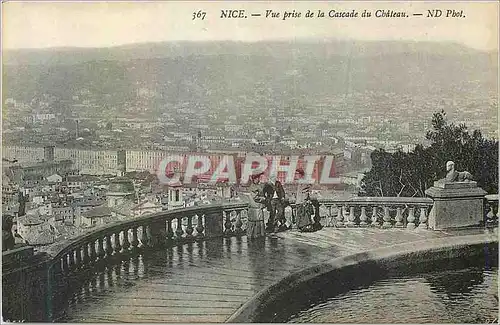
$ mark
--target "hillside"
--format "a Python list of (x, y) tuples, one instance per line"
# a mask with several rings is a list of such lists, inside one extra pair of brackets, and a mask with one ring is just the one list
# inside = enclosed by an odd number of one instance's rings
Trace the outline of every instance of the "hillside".
[(324, 96), (339, 93), (371, 91), (391, 92), (414, 95), (440, 92), (451, 94), (473, 91), (497, 92), (498, 67), (495, 53), (480, 52), (455, 44), (396, 42), (332, 42), (323, 43), (301, 42), (292, 43), (280, 42), (259, 43), (215, 42), (141, 44), (101, 49), (56, 49), (7, 51), (4, 55), (4, 97), (31, 98), (34, 93), (49, 93), (68, 100), (77, 91), (85, 88), (97, 95), (105, 95), (112, 103), (134, 95), (138, 85), (154, 89), (168, 102), (179, 102), (191, 100), (208, 103), (215, 103), (226, 97), (243, 96), (254, 99), (258, 89), (271, 92), (277, 101), (290, 96)]

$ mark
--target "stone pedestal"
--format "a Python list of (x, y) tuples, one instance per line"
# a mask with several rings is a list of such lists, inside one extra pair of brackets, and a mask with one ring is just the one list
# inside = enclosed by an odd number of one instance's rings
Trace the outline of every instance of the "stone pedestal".
[(464, 227), (478, 225), (483, 221), (483, 203), (486, 192), (482, 189), (477, 187), (477, 183), (472, 181), (466, 182), (452, 182), (436, 181), (433, 186), (424, 192), (435, 201), (429, 216), (428, 225), (430, 229), (438, 230), (452, 228)]

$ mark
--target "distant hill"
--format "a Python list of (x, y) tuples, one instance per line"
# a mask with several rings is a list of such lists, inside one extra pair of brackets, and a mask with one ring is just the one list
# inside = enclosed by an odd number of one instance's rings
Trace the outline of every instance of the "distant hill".
[(134, 95), (139, 84), (154, 89), (162, 95), (166, 102), (194, 100), (206, 103), (218, 103), (222, 98), (241, 96), (253, 98), (257, 89), (271, 89), (277, 101), (290, 96), (322, 96), (345, 92), (370, 90), (411, 94), (425, 94), (430, 91), (457, 94), (475, 89), (496, 92), (498, 76), (497, 53), (480, 52), (454, 43), (386, 42), (363, 42), (329, 41), (325, 42), (270, 42), (254, 43), (232, 42), (184, 42), (140, 44), (98, 49), (65, 48), (34, 50), (12, 50), (4, 52), (4, 97), (31, 98), (35, 92), (54, 94), (62, 98), (70, 98), (76, 91), (86, 88), (97, 94), (105, 95), (113, 101), (122, 100)]
[[(253, 43), (224, 41), (204, 42), (179, 42), (143, 43), (105, 48), (61, 48), (6, 50), (3, 55), (3, 64), (8, 65), (44, 65), (75, 64), (90, 61), (112, 60), (124, 61), (140, 59), (165, 58), (202, 55), (218, 55), (222, 54), (244, 56), (269, 56), (277, 58), (288, 57), (316, 57), (345, 56), (350, 55), (355, 57), (364, 56), (379, 56), (410, 53), (417, 53), (447, 56), (472, 56), (482, 52), (477, 51), (455, 43), (384, 41), (335, 41), (297, 41), (251, 42)], [(496, 52), (489, 55), (497, 56)]]

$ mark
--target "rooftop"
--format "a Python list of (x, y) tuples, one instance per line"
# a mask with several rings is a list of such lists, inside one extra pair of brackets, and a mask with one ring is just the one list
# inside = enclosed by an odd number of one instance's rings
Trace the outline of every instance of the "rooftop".
[(112, 210), (106, 206), (100, 206), (85, 212), (81, 215), (88, 218), (93, 218), (111, 216), (112, 214)]
[(133, 193), (135, 192), (135, 188), (133, 183), (131, 179), (125, 178), (116, 178), (111, 181), (108, 187), (108, 192), (119, 193)]

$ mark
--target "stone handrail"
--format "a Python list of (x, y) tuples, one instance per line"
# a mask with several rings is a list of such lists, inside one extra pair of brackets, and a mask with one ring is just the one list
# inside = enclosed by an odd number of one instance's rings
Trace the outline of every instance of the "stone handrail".
[(498, 214), (499, 198), (498, 194), (495, 194), (491, 195), (486, 195), (485, 198), (486, 207), (485, 211), (487, 211), (486, 214), (486, 219), (485, 221), (487, 225), (489, 225), (494, 224), (498, 222)]
[(12, 266), (16, 266), (16, 267), (20, 265), (24, 262), (29, 261), (34, 254), (34, 248), (30, 246), (23, 246), (16, 248), (2, 252), (2, 269), (12, 268)]

